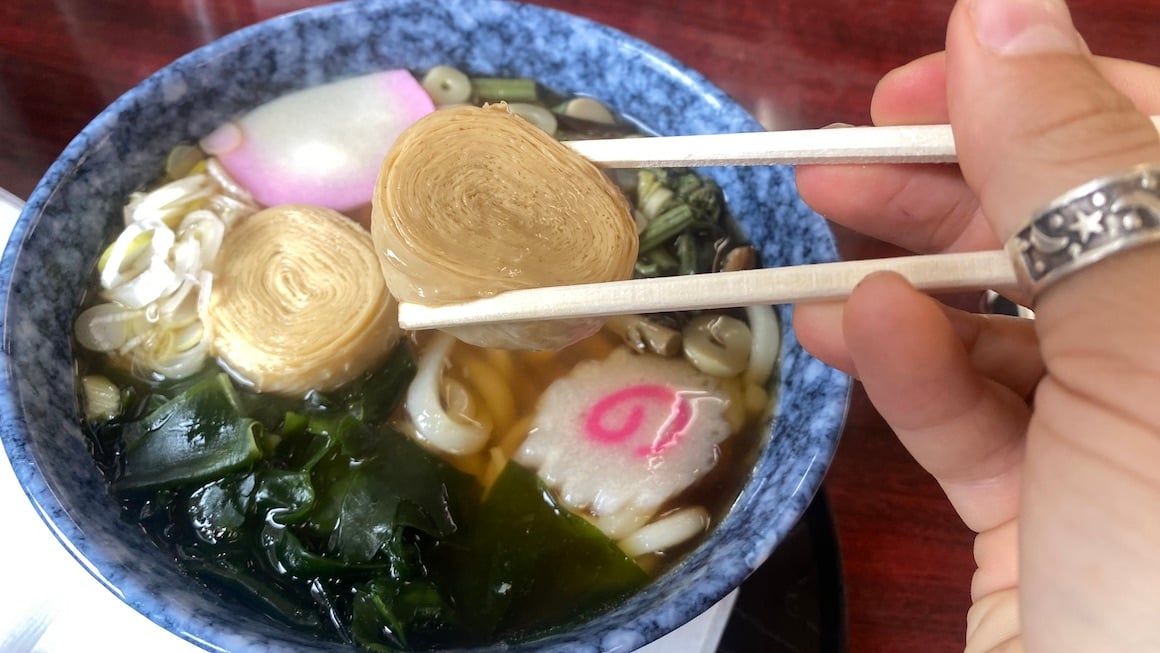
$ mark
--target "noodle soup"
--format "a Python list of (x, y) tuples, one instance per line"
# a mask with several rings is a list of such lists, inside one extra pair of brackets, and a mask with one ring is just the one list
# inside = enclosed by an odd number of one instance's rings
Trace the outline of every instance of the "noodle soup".
[[(316, 636), (374, 650), (419, 650), (525, 640), (604, 612), (677, 563), (723, 517), (739, 491), (768, 424), (781, 332), (773, 309), (612, 318), (595, 334), (556, 350), (524, 351), (468, 345), (447, 335), (399, 332), (369, 232), (371, 186), (383, 152), (365, 148), (366, 134), (312, 134), (300, 124), (334, 125), (349, 110), (387, 141), (441, 104), (504, 102), (530, 123), (559, 139), (633, 135), (639, 128), (593, 99), (567, 96), (525, 79), (472, 78), (439, 66), (421, 74), (391, 70), (282, 97), (170, 154), (162, 180), (125, 200), (125, 228), (107, 247), (75, 326), (86, 431), (95, 457), (127, 521), (137, 524), (193, 578), (227, 597)], [(690, 170), (645, 170), (614, 174), (635, 222), (633, 276), (704, 273), (757, 266), (757, 257), (730, 220), (721, 192), (709, 178)]]

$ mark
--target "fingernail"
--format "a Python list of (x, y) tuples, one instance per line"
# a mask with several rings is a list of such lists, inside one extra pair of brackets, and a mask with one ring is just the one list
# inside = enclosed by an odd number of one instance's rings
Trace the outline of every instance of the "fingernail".
[(820, 129), (850, 128), (855, 127), (852, 124), (843, 122), (835, 122), (824, 126)]
[(969, 7), (977, 37), (983, 45), (998, 54), (1005, 56), (1056, 53), (1080, 54), (1083, 50), (1083, 42), (1073, 25), (1065, 0), (971, 0)]

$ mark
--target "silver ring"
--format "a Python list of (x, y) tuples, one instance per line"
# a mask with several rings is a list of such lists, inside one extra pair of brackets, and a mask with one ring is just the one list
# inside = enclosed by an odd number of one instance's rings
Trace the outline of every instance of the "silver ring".
[(1060, 280), (1115, 253), (1160, 241), (1160, 164), (1141, 164), (1124, 173), (1100, 178), (1084, 184), (1064, 194), (1036, 213), (1030, 222), (1007, 240), (1005, 248), (1013, 262), (1021, 284), (1033, 299)]

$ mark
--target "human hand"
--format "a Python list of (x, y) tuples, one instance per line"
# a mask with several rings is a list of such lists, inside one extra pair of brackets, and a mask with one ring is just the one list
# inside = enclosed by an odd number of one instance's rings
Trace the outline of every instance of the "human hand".
[[(794, 323), (802, 343), (820, 358), (861, 378), (871, 399), (919, 463), (936, 477), (968, 527), (978, 532), (966, 651), (1160, 651), (1160, 623), (1153, 617), (1160, 577), (1160, 521), (1151, 515), (1160, 492), (1160, 250), (1154, 246), (1119, 255), (1057, 283), (1039, 298), (1035, 322), (948, 310), (892, 274), (873, 275), (843, 304), (798, 305)], [(944, 166), (801, 167), (797, 177), (802, 196), (822, 214), (863, 232), (920, 252), (995, 249), (1047, 202), (1079, 184), (1145, 162), (1160, 163), (1160, 139), (1144, 114), (1160, 112), (1160, 70), (1139, 64), (1092, 57), (1072, 27), (1061, 0), (959, 0), (948, 27), (947, 53), (920, 59), (882, 79), (871, 111), (876, 124), (952, 123), (962, 170)]]

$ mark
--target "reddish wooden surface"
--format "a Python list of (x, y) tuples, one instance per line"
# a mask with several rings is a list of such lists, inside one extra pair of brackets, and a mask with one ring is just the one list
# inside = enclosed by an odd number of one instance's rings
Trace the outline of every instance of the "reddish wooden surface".
[[(621, 29), (666, 50), (720, 85), (771, 129), (815, 127), (838, 121), (864, 124), (874, 83), (886, 71), (919, 55), (940, 49), (952, 0), (597, 0), (538, 0), (540, 4), (586, 16)], [(0, 4), (0, 185), (24, 197), (70, 138), (106, 104), (153, 71), (192, 48), (257, 20), (313, 4), (311, 0), (3, 0)], [(960, 652), (972, 565), (970, 536), (945, 503), (936, 485), (911, 461), (859, 390), (853, 396), (845, 435), (827, 482), (844, 556), (849, 613), (849, 639), (851, 652), (889, 651)], [(1073, 14), (1094, 52), (1160, 63), (1160, 40), (1154, 0), (1072, 0)], [(839, 229), (843, 253), (850, 258), (877, 256), (888, 250), (881, 245)]]

